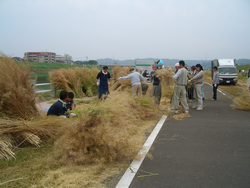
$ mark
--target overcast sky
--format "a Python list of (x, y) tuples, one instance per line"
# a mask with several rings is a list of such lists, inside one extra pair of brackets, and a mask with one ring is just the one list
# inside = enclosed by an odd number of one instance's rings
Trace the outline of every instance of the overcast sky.
[(198, 60), (221, 58), (250, 58), (250, 0), (132, 0), (0, 0), (0, 51), (7, 55), (23, 57), (25, 52), (30, 52), (43, 51), (54, 52), (59, 55), (70, 54), (74, 60), (85, 60), (87, 55), (89, 59), (108, 58), (113, 58), (122, 60), (126, 59), (143, 58), (162, 58)]

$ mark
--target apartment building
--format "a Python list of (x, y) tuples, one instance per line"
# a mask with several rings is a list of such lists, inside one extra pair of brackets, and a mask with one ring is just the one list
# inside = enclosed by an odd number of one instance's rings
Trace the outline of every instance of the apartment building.
[(58, 55), (56, 55), (56, 61), (60, 62), (64, 62), (65, 64), (69, 64), (73, 63), (72, 58), (73, 57), (68, 54), (64, 54), (64, 56)]
[(40, 62), (55, 63), (56, 61), (56, 53), (50, 52), (28, 52), (24, 53), (24, 59), (25, 61), (34, 62)]

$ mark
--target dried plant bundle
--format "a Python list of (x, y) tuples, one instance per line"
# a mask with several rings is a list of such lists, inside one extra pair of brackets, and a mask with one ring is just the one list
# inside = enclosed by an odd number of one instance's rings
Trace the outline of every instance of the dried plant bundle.
[(99, 71), (96, 67), (89, 69), (91, 68), (83, 67), (73, 67), (75, 68), (53, 70), (49, 72), (49, 79), (53, 86), (58, 89), (74, 92), (75, 93), (77, 97), (90, 96), (96, 95), (98, 90), (96, 83), (96, 77)]
[(39, 115), (37, 107), (36, 108), (35, 93), (30, 82), (30, 67), (22, 63), (16, 64), (11, 58), (1, 54), (0, 57), (0, 68), (1, 66), (0, 73), (1, 77), (0, 88), (0, 114), (12, 118), (31, 119)]
[(64, 126), (58, 137), (59, 137), (55, 144), (57, 157), (67, 161), (71, 161), (78, 164), (85, 164), (99, 162), (111, 163), (118, 161), (126, 161), (134, 158), (142, 144), (142, 140), (141, 137), (144, 137), (144, 125), (141, 123), (145, 120), (157, 120), (161, 114), (158, 106), (154, 104), (154, 100), (149, 97), (140, 97), (132, 98), (127, 92), (121, 92), (114, 95), (109, 95), (105, 102), (97, 102), (93, 101), (88, 107), (78, 107), (75, 111), (79, 118), (72, 126)]
[(30, 144), (39, 147), (43, 140), (46, 140), (56, 135), (61, 125), (63, 120), (59, 118), (55, 117), (47, 117), (45, 118), (38, 119), (31, 121), (24, 121), (4, 119), (0, 119), (0, 158), (3, 158), (8, 159), (12, 157), (14, 157), (14, 150), (21, 145), (26, 144)]

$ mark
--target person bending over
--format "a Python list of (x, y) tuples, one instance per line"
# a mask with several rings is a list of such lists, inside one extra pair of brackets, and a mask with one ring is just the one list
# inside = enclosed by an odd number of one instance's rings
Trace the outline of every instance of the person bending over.
[(122, 77), (121, 77), (117, 80), (125, 79), (129, 79), (131, 80), (132, 88), (132, 94), (133, 96), (138, 95), (142, 95), (142, 89), (140, 80), (142, 80), (143, 83), (144, 81), (144, 80), (143, 76), (139, 73), (135, 71), (134, 72), (134, 68), (130, 68), (130, 74), (126, 76)]
[(74, 93), (72, 92), (68, 92), (68, 99), (66, 103), (66, 108), (69, 110), (74, 110), (76, 106), (76, 103), (74, 101)]
[(61, 116), (67, 116), (69, 115), (64, 113), (68, 110), (67, 109), (65, 106), (66, 106), (66, 102), (68, 98), (68, 92), (66, 91), (61, 91), (60, 94), (60, 99), (53, 104), (50, 108), (47, 113), (47, 116), (52, 115), (59, 116), (63, 115)]

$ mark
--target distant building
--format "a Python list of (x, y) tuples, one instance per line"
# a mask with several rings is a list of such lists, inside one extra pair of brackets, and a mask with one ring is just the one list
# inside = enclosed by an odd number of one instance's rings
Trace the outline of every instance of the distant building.
[(64, 56), (58, 55), (56, 55), (56, 61), (62, 61), (67, 64), (72, 64), (73, 63), (72, 58), (73, 57), (68, 54), (64, 54)]
[(34, 62), (40, 62), (55, 63), (56, 59), (56, 53), (50, 52), (26, 52), (24, 55), (24, 59), (25, 61)]

